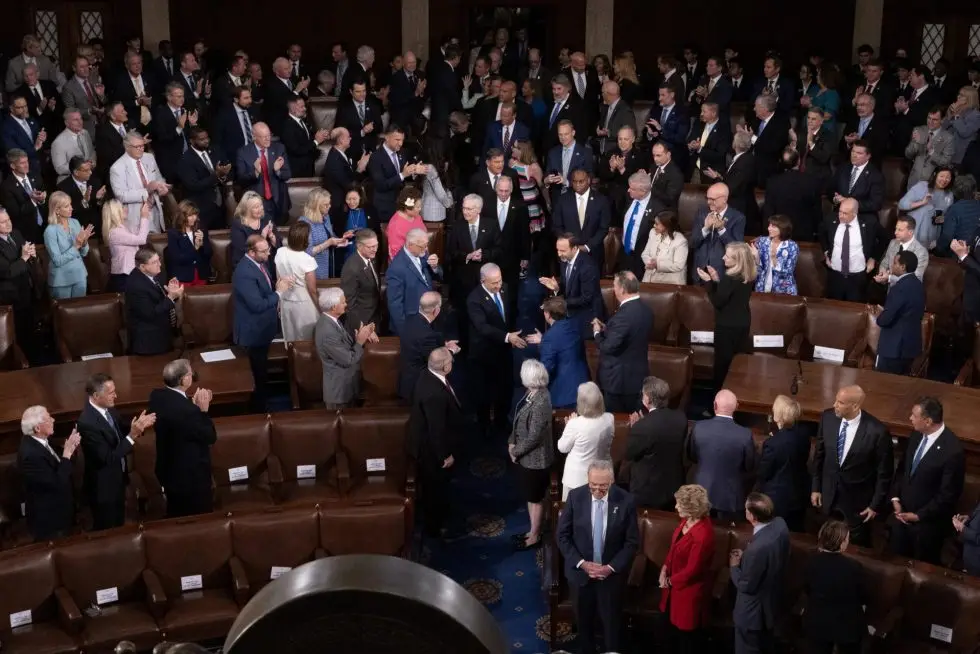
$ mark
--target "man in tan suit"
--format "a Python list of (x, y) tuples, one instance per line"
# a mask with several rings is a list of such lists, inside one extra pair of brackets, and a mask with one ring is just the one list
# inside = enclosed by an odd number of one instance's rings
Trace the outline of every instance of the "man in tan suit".
[(908, 181), (908, 189), (920, 181), (927, 181), (938, 166), (950, 166), (954, 152), (954, 141), (951, 133), (942, 129), (943, 112), (938, 108), (928, 114), (926, 125), (917, 126), (913, 131), (912, 137), (905, 150), (905, 157), (913, 161)]

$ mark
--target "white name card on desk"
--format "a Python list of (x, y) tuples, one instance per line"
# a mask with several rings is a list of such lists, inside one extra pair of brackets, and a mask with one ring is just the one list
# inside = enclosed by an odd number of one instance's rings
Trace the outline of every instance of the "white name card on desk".
[(947, 643), (951, 643), (953, 635), (953, 629), (948, 627), (932, 624), (930, 631), (930, 638), (938, 640)]
[(202, 575), (191, 575), (189, 576), (183, 576), (180, 580), (182, 592), (193, 590), (198, 590), (203, 588)]
[(815, 346), (813, 356), (815, 360), (820, 360), (843, 364), (844, 361), (845, 351), (841, 349), (832, 348), (820, 346)]
[(275, 338), (270, 342), (273, 343), (285, 343), (285, 339), (283, 338)]
[(710, 331), (691, 331), (691, 344), (713, 344), (714, 340), (714, 332)]
[(231, 349), (224, 349), (207, 352), (201, 352), (200, 355), (203, 361), (207, 363), (217, 362), (230, 360), (234, 360), (235, 356)]
[(32, 613), (30, 609), (9, 614), (10, 627), (13, 629), (27, 625), (32, 624)]
[(247, 480), (249, 477), (247, 465), (228, 469), (229, 481), (233, 483)]
[(113, 358), (113, 353), (98, 353), (96, 354), (85, 355), (81, 356), (81, 361), (87, 361), (99, 359)]
[(386, 468), (385, 458), (375, 458), (373, 459), (366, 459), (366, 468), (367, 472), (384, 472)]
[(110, 588), (96, 590), (96, 603), (100, 606), (118, 601), (118, 590), (115, 586)]
[(271, 580), (279, 579), (278, 578), (292, 569), (291, 567), (281, 566), (271, 566), (270, 579)]
[(316, 479), (316, 465), (297, 465), (296, 474), (297, 479)]
[(755, 348), (780, 348), (784, 347), (784, 338), (782, 334), (777, 334), (775, 335), (757, 335), (753, 336), (753, 343)]

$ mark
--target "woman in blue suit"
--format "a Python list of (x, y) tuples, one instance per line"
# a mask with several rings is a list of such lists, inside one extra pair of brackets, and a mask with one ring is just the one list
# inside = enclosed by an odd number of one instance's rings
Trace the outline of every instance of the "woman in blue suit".
[(182, 284), (194, 286), (206, 284), (211, 276), (211, 263), (212, 250), (207, 231), (200, 226), (198, 207), (191, 201), (185, 200), (179, 203), (174, 228), (168, 230), (168, 245), (164, 253), (166, 269), (169, 277), (176, 277)]
[(44, 244), (50, 259), (48, 281), (51, 298), (56, 299), (86, 296), (87, 286), (87, 270), (83, 261), (89, 250), (88, 241), (94, 231), (94, 227), (90, 225), (83, 229), (78, 221), (72, 217), (72, 200), (65, 192), (57, 191), (50, 196), (48, 204), (49, 212), (48, 225), (44, 232)]
[(589, 372), (586, 360), (579, 322), (567, 318), (567, 307), (563, 297), (550, 297), (543, 304), (544, 318), (549, 327), (544, 335), (536, 334), (528, 337), (528, 343), (540, 345), (540, 360), (548, 372), (550, 383), (549, 390), (553, 408), (576, 409), (578, 386), (589, 381)]

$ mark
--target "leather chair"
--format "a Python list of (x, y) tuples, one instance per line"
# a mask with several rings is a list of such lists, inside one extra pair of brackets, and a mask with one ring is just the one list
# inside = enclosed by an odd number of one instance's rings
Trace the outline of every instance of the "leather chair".
[(146, 245), (153, 249), (159, 257), (161, 262), (161, 278), (165, 280), (169, 280), (166, 270), (165, 263), (166, 259), (165, 252), (167, 248), (169, 238), (169, 234), (165, 233), (148, 234)]
[(248, 515), (236, 516), (232, 525), (232, 547), (235, 557), (240, 561), (248, 583), (249, 597), (253, 596), (271, 581), (290, 569), (315, 559), (319, 550), (319, 522), (316, 508), (312, 505), (303, 510), (285, 511), (278, 508)]
[[(241, 562), (233, 555), (231, 534), (232, 519), (222, 516), (216, 516), (148, 524), (143, 534), (147, 559), (146, 582), (151, 606), (162, 632), (172, 641), (201, 641), (225, 636), (249, 596), (248, 580)], [(200, 586), (185, 590), (189, 586)]]
[(330, 97), (318, 97), (310, 98), (307, 102), (311, 119), (315, 130), (324, 129), (330, 130), (334, 128), (338, 106), (338, 102), (336, 98)]
[(641, 620), (650, 621), (660, 613), (660, 590), (658, 582), (660, 571), (665, 562), (670, 547), (672, 534), (677, 525), (677, 519), (669, 520), (670, 514), (654, 511), (644, 510), (639, 519), (639, 527), (641, 531), (641, 545), (627, 577), (627, 593), (625, 602), (629, 607), (628, 612)]
[(230, 249), (231, 243), (230, 234), (230, 230), (214, 230), (209, 232), (209, 238), (212, 248), (212, 255), (211, 264), (216, 283), (230, 283), (233, 270), (230, 263)]
[[(4, 554), (0, 559), (0, 613), (4, 618), (0, 626), (0, 640), (3, 644), (3, 649), (12, 652), (43, 652), (47, 654), (66, 654), (78, 652), (80, 645), (69, 630), (82, 619), (79, 610), (63, 612), (67, 605), (73, 603), (65, 590), (61, 588), (55, 563), (55, 552), (46, 545), (35, 545)], [(28, 628), (11, 629), (11, 620), (16, 614), (20, 620), (29, 618)], [(62, 602), (58, 600), (63, 596), (68, 601)]]
[(955, 337), (960, 327), (960, 317), (962, 313), (962, 304), (964, 277), (963, 269), (955, 259), (931, 256), (923, 278), (926, 301), (926, 310), (936, 316), (936, 325), (937, 333), (949, 338)]
[[(647, 305), (653, 313), (654, 319), (654, 324), (649, 336), (650, 344), (675, 345), (677, 337), (676, 333), (678, 298), (682, 287), (670, 284), (640, 283), (640, 301)], [(611, 316), (618, 308), (614, 293), (612, 280), (600, 280), (600, 289), (607, 317)]]
[(604, 252), (603, 263), (603, 267), (600, 273), (602, 277), (611, 277), (615, 273), (616, 265), (623, 247), (621, 228), (611, 228), (607, 233), (603, 240), (603, 248)]
[(125, 325), (123, 295), (116, 293), (56, 300), (53, 305), (54, 327), (59, 354), (63, 363), (69, 363), (87, 355), (106, 354), (121, 356), (126, 354), (125, 339)]
[(906, 161), (900, 157), (889, 157), (884, 158), (881, 162), (881, 169), (885, 182), (885, 198), (889, 201), (896, 201), (904, 195), (907, 186), (908, 174), (906, 168)]
[(342, 453), (347, 460), (349, 475), (340, 481), (344, 496), (359, 504), (364, 503), (388, 502), (401, 503), (406, 498), (414, 497), (415, 477), (414, 464), (410, 463), (405, 444), (409, 416), (407, 410), (364, 409), (340, 413), (340, 436)]
[[(668, 404), (671, 408), (685, 410), (689, 402), (692, 384), (695, 373), (694, 354), (691, 349), (682, 347), (671, 347), (653, 344), (648, 344), (648, 364), (652, 375), (660, 378), (667, 382), (670, 388), (670, 396)], [(586, 358), (592, 379), (597, 381), (597, 374), (599, 359), (598, 349), (594, 341), (586, 341)]]
[[(751, 327), (755, 352), (769, 354), (792, 359), (798, 358), (804, 338), (806, 315), (806, 301), (804, 297), (766, 293), (753, 293), (750, 299)], [(766, 337), (779, 336), (782, 340), (782, 345), (768, 344)]]
[(105, 292), (110, 272), (109, 263), (110, 258), (107, 246), (94, 238), (89, 241), (89, 253), (83, 258), (87, 273), (87, 291), (89, 295)]
[(701, 379), (710, 379), (713, 374), (714, 351), (713, 344), (692, 343), (692, 332), (711, 332), (713, 337), (715, 318), (715, 311), (704, 289), (699, 286), (682, 286), (678, 299), (678, 315), (677, 346), (689, 348), (694, 352), (694, 365), (695, 377)]
[[(916, 377), (925, 377), (928, 369), (935, 325), (935, 315), (926, 312), (923, 316), (921, 323), (923, 348), (921, 353), (916, 357), (912, 364), (910, 375)], [(880, 329), (875, 318), (868, 312), (867, 317), (867, 331), (865, 336), (866, 348), (860, 359), (859, 368), (873, 369), (877, 360), (878, 342), (880, 335)]]
[(954, 382), (958, 386), (966, 386), (970, 387), (980, 385), (980, 325), (976, 325), (974, 331), (972, 356), (968, 358), (961, 368)]
[[(279, 503), (289, 506), (301, 506), (312, 507), (323, 502), (335, 502), (341, 499), (340, 478), (349, 479), (350, 473), (346, 458), (342, 461), (337, 457), (340, 440), (340, 419), (337, 413), (322, 410), (277, 413), (272, 415), (270, 430), (272, 452), (281, 462), (283, 481), (278, 490)], [(309, 466), (314, 466), (313, 477), (309, 476)]]
[(799, 254), (795, 271), (795, 276), (799, 295), (809, 298), (824, 298), (826, 288), (827, 268), (824, 262), (824, 254), (819, 244), (815, 243), (799, 243)]
[(848, 555), (860, 562), (862, 567), (862, 577), (861, 584), (867, 602), (865, 613), (866, 621), (874, 630), (874, 636), (882, 638), (893, 633), (899, 626), (904, 613), (902, 606), (902, 597), (907, 575), (905, 566), (897, 565), (894, 561), (884, 560), (879, 557), (867, 554), (867, 550), (855, 547), (848, 550)]
[(649, 117), (650, 112), (656, 103), (646, 100), (638, 100), (633, 103), (633, 108), (636, 121), (636, 133), (639, 135), (644, 133), (646, 122)]
[(291, 203), (291, 207), (289, 213), (289, 220), (290, 224), (296, 221), (303, 213), (310, 191), (316, 188), (320, 188), (322, 184), (320, 177), (296, 177), (291, 179), (287, 183), (287, 189)]
[(208, 348), (222, 346), (231, 346), (233, 339), (233, 315), (232, 284), (226, 283), (185, 288), (182, 304), (183, 318), (181, 328), (186, 347), (199, 348)]
[[(141, 650), (151, 649), (162, 638), (147, 601), (148, 595), (144, 575), (146, 568), (146, 555), (140, 529), (133, 527), (85, 536), (56, 549), (57, 565), (62, 586), (76, 607), (86, 609), (95, 604), (102, 610), (96, 614), (86, 611), (77, 623), (77, 635), (86, 651), (111, 651), (120, 640), (130, 640)], [(98, 603), (99, 591), (108, 596), (114, 589), (117, 599), (103, 604)]]
[(0, 549), (19, 546), (32, 542), (32, 538), (27, 531), (24, 516), (26, 498), (22, 484), (20, 472), (17, 466), (17, 452), (0, 455)]
[(17, 345), (14, 318), (14, 309), (10, 306), (0, 306), (0, 370), (16, 370), (29, 368), (29, 364), (21, 348)]
[(155, 473), (156, 454), (155, 431), (151, 427), (136, 441), (133, 449), (132, 464), (129, 474), (129, 483), (135, 499), (138, 513), (143, 520), (161, 519), (166, 513), (166, 499), (163, 493), (163, 489)]
[[(401, 401), (398, 394), (398, 384), (400, 349), (400, 340), (396, 337), (391, 336), (380, 338), (378, 343), (370, 343), (365, 344), (363, 357), (361, 361), (362, 381), (361, 389), (366, 406), (400, 405)], [(322, 395), (322, 376), (321, 378), (321, 397)]]
[(413, 521), (410, 502), (406, 500), (399, 504), (377, 503), (365, 505), (357, 504), (345, 507), (327, 504), (319, 506), (320, 526), (320, 545), (326, 555), (363, 554), (374, 554), (405, 557), (411, 544), (410, 537)]
[[(214, 424), (219, 437), (211, 449), (212, 474), (216, 509), (224, 511), (248, 510), (268, 507), (274, 504), (274, 487), (283, 482), (280, 462), (271, 451), (268, 416), (264, 414), (217, 418)], [(245, 475), (237, 480), (237, 475)]]
[(807, 299), (805, 340), (800, 352), (800, 358), (807, 361), (814, 360), (814, 346), (820, 346), (844, 351), (844, 364), (855, 368), (866, 348), (865, 338), (867, 322), (867, 312), (864, 304), (822, 299)]
[[(887, 641), (888, 651), (898, 654), (917, 654), (937, 652), (968, 652), (975, 651), (980, 635), (980, 582), (976, 579), (916, 561), (907, 571), (902, 606), (904, 610), (900, 629), (901, 641)], [(937, 626), (949, 630), (949, 646), (944, 645), (933, 635)]]
[(434, 223), (425, 223), (426, 228), (429, 233), (429, 254), (434, 254), (438, 256), (441, 265), (446, 266), (444, 253), (446, 236), (444, 223), (440, 222)]
[(709, 185), (685, 184), (682, 191), (678, 204), (678, 217), (680, 229), (685, 235), (691, 235), (696, 214), (701, 207), (707, 205), (706, 194)]
[(293, 341), (287, 344), (287, 355), (290, 385), (290, 394), (293, 409), (323, 408), (322, 385), (322, 364), (320, 360), (313, 341)]

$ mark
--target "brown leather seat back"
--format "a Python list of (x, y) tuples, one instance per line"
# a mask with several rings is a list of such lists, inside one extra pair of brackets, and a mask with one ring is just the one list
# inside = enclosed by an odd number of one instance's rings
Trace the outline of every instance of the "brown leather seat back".
[(799, 254), (795, 271), (795, 278), (797, 283), (798, 295), (810, 298), (820, 298), (825, 295), (827, 270), (824, 260), (824, 254), (818, 243), (799, 243)]
[(367, 343), (364, 349), (364, 353), (361, 364), (362, 378), (362, 389), (365, 400), (367, 406), (397, 402), (399, 398), (397, 389), (398, 383), (400, 348), (400, 340), (396, 337), (381, 337), (378, 343)]
[[(678, 298), (681, 287), (669, 284), (640, 283), (640, 300), (653, 311), (654, 323), (649, 335), (649, 343), (665, 345), (671, 344), (675, 336), (674, 331), (677, 315)], [(600, 289), (607, 317), (611, 316), (618, 308), (613, 289), (613, 280), (600, 280)]]
[(14, 309), (10, 306), (0, 306), (0, 370), (12, 370), (21, 369), (26, 362), (23, 357), (16, 342), (16, 335), (14, 317)]
[[(431, 223), (431, 222), (424, 223), (429, 234), (429, 246), (428, 250), (429, 254), (436, 254), (439, 258), (440, 262), (444, 261), (445, 242), (446, 238), (445, 227), (442, 222)], [(444, 265), (442, 262), (440, 265)]]
[(903, 588), (906, 578), (906, 569), (902, 566), (896, 565), (894, 561), (887, 561), (874, 556), (865, 555), (859, 552), (853, 552), (849, 550), (848, 554), (860, 562), (862, 567), (862, 588), (867, 599), (866, 614), (869, 622), (882, 619), (895, 607), (900, 606)]
[(167, 233), (149, 234), (147, 240), (147, 245), (153, 249), (159, 256), (161, 263), (161, 277), (166, 280), (168, 278), (165, 265), (166, 259), (165, 255), (168, 244), (169, 236)]
[[(405, 480), (407, 464), (407, 458), (405, 441), (409, 416), (408, 409), (392, 408), (390, 409), (366, 409), (340, 412), (340, 442), (349, 459), (351, 479), (361, 479), (376, 474), (399, 480)], [(383, 467), (383, 472), (368, 473), (368, 460), (375, 466)]]
[[(208, 236), (212, 247), (212, 253), (211, 264), (216, 283), (230, 283), (233, 270), (230, 261), (230, 249), (231, 245), (230, 234), (230, 230), (214, 230), (209, 232)], [(229, 220), (237, 220), (235, 217)]]
[(878, 213), (878, 219), (886, 234), (893, 234), (896, 224), (898, 216), (898, 211), (897, 202), (890, 200), (886, 200), (882, 206)]
[(60, 584), (56, 568), (54, 551), (44, 545), (35, 545), (7, 552), (0, 556), (0, 590), (0, 615), (4, 616), (3, 625), (0, 629), (5, 641), (9, 634), (10, 624), (8, 615), (30, 610), (33, 625), (56, 620), (58, 616), (58, 607), (53, 594)]
[(806, 317), (806, 344), (803, 350), (804, 358), (813, 359), (813, 345), (845, 350), (845, 362), (863, 339), (866, 329), (866, 308), (864, 304), (822, 299), (808, 299)]
[(290, 382), (290, 390), (293, 409), (319, 407), (323, 407), (322, 378), (322, 364), (316, 351), (313, 341), (293, 341), (287, 344), (287, 353)]
[(621, 228), (616, 228), (608, 231), (603, 240), (603, 267), (599, 274), (604, 277), (609, 277), (613, 275), (615, 271), (616, 265), (623, 247), (622, 238), (622, 232)]
[(338, 103), (337, 99), (332, 97), (318, 97), (307, 100), (310, 115), (315, 130), (324, 129), (331, 130), (335, 125)]
[(93, 238), (89, 240), (89, 250), (84, 259), (87, 275), (87, 291), (89, 295), (105, 292), (110, 272), (109, 263), (110, 255), (106, 246), (97, 239)]
[(233, 289), (230, 283), (185, 288), (182, 304), (183, 308), (183, 317), (182, 330), (187, 347), (207, 347), (221, 345), (231, 345), (233, 341)]
[(273, 579), (274, 568), (292, 568), (313, 560), (319, 544), (319, 530), (318, 517), (316, 509), (283, 511), (276, 509), (236, 516), (232, 525), (232, 547), (234, 553), (242, 563), (249, 581), (249, 590), (252, 595)]
[(120, 333), (125, 327), (123, 295), (116, 293), (84, 297), (54, 300), (54, 326), (59, 352), (64, 362), (77, 360), (86, 355), (110, 353), (117, 357), (125, 354), (123, 343)]
[(678, 216), (680, 229), (686, 236), (691, 233), (697, 212), (702, 206), (706, 206), (706, 194), (708, 186), (704, 185), (685, 184), (680, 197), (678, 205)]
[(144, 602), (146, 595), (142, 574), (147, 565), (141, 531), (135, 526), (110, 532), (94, 534), (75, 540), (56, 550), (57, 564), (62, 584), (69, 592), (78, 607), (83, 610), (96, 603), (96, 592), (116, 588), (119, 603)]
[(408, 509), (406, 504), (378, 504), (343, 507), (321, 504), (319, 509), (320, 519), (320, 545), (329, 555), (360, 554), (375, 554), (395, 556), (402, 556), (407, 545)]
[(962, 309), (962, 302), (964, 275), (962, 268), (956, 260), (931, 256), (923, 278), (926, 301), (926, 310), (936, 315), (936, 328), (939, 333), (950, 336), (956, 334)]
[(670, 388), (669, 406), (675, 409), (686, 410), (690, 395), (694, 374), (694, 353), (689, 348), (648, 345), (648, 360), (651, 374), (660, 378), (667, 382)]
[(908, 176), (905, 167), (906, 163), (904, 159), (900, 157), (885, 157), (880, 164), (881, 169), (885, 182), (885, 199), (894, 201), (899, 199), (904, 195), (907, 183)]
[(22, 477), (17, 466), (17, 452), (0, 455), (0, 525), (6, 525), (14, 522), (23, 517), (22, 506), (26, 499), (22, 482)]
[(212, 473), (216, 487), (232, 485), (229, 471), (236, 468), (247, 467), (249, 483), (267, 483), (267, 459), (271, 451), (269, 420), (268, 416), (261, 414), (218, 418), (214, 421), (218, 437), (211, 449)]
[[(649, 510), (643, 512), (640, 519), (643, 536), (642, 541), (642, 554), (651, 562), (655, 564), (652, 571), (655, 575), (659, 575), (659, 569), (664, 563), (671, 544), (671, 539), (674, 531), (679, 523), (679, 519), (670, 513)], [(652, 568), (648, 564), (648, 571)]]
[(289, 196), (291, 203), (289, 214), (290, 223), (296, 221), (303, 213), (310, 191), (321, 186), (321, 179), (317, 177), (294, 177), (287, 182), (287, 187)]
[(146, 524), (143, 535), (148, 567), (156, 573), (168, 598), (181, 597), (181, 577), (200, 575), (204, 590), (231, 589), (231, 576), (229, 561), (233, 555), (231, 534), (232, 519), (221, 516), (216, 516)]
[(794, 604), (804, 589), (806, 579), (805, 575), (809, 558), (816, 550), (812, 536), (807, 534), (790, 533), (790, 547), (789, 558), (786, 564), (783, 586), (783, 600), (789, 605)]
[[(803, 297), (766, 293), (753, 293), (750, 299), (750, 307), (752, 324), (751, 329), (755, 351), (786, 357), (787, 349), (797, 336), (802, 337), (805, 331), (806, 313), (806, 301)], [(754, 337), (772, 337), (782, 336), (782, 346), (769, 346), (766, 338), (758, 339)]]
[(154, 495), (162, 492), (160, 484), (155, 475), (156, 451), (154, 428), (150, 427), (135, 442), (133, 449), (133, 468), (141, 477), (146, 485), (146, 491)]
[(630, 427), (628, 419), (629, 414), (614, 414), (614, 434), (612, 443), (610, 445), (610, 459), (618, 466), (622, 466), (625, 460), (625, 456), (626, 448), (628, 443)]
[(916, 562), (914, 567), (908, 569), (907, 585), (903, 597), (904, 614), (902, 624), (903, 637), (916, 641), (934, 643), (943, 642), (931, 637), (935, 626), (952, 630), (949, 652), (975, 652), (980, 632), (980, 583), (974, 578), (968, 578), (943, 569)]
[(326, 474), (325, 468), (330, 466), (339, 446), (340, 422), (337, 412), (320, 410), (275, 413), (271, 417), (270, 433), (272, 451), (281, 461), (284, 481), (297, 480), (297, 466), (317, 465), (317, 475)]
[(678, 300), (678, 345), (685, 346), (690, 345), (692, 331), (714, 331), (714, 309), (704, 289), (699, 286), (685, 286), (680, 288)]

